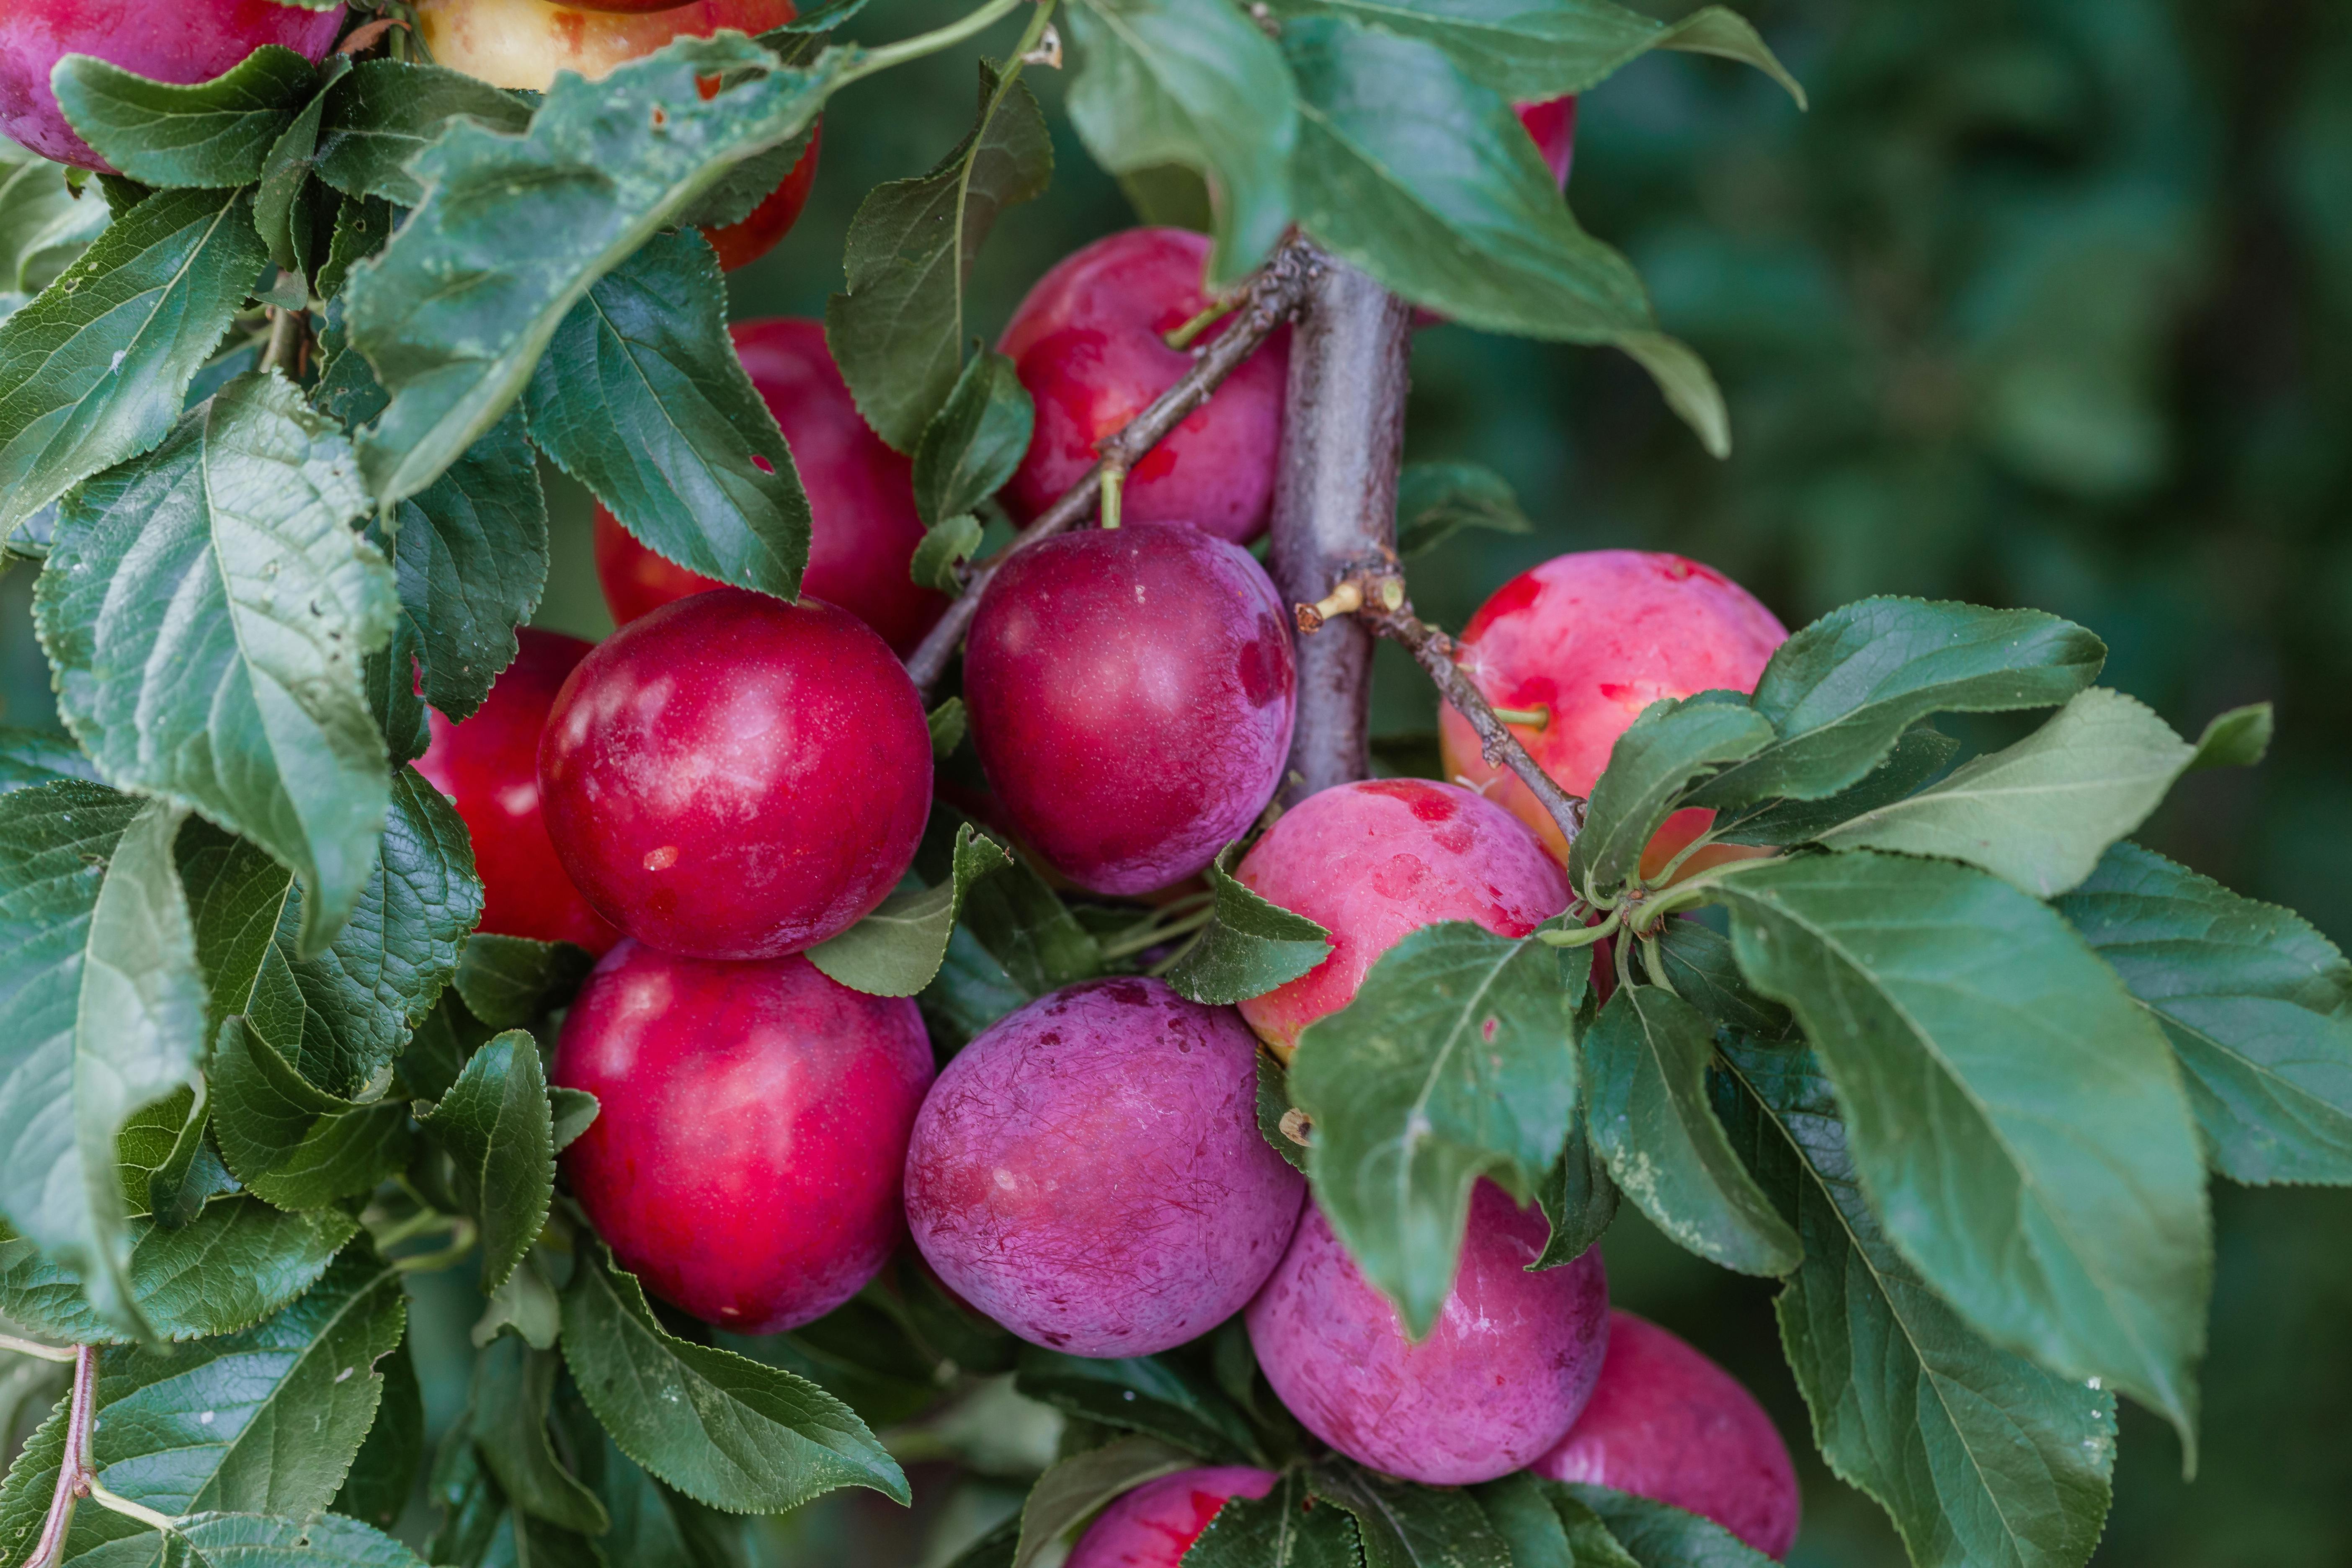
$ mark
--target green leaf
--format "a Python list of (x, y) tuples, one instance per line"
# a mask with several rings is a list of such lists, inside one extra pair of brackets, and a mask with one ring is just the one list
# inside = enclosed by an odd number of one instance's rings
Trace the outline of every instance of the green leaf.
[(75, 130), (123, 174), (153, 186), (219, 189), (252, 184), (261, 178), (267, 154), (318, 87), (318, 75), (299, 53), (266, 43), (218, 78), (187, 86), (150, 80), (89, 55), (68, 55), (58, 62), (50, 78), (59, 106)]
[(1006, 977), (1031, 998), (1103, 973), (1105, 966), (1098, 942), (1075, 918), (1053, 889), (1027, 862), (1017, 858), (1009, 868), (967, 888), (962, 924), (1001, 965)]
[(1592, 1139), (1585, 1116), (1577, 1116), (1560, 1155), (1536, 1192), (1537, 1200), (1551, 1229), (1543, 1251), (1528, 1270), (1540, 1271), (1572, 1263), (1600, 1241), (1615, 1216), (1622, 1195)]
[(1282, 1122), (1293, 1107), (1287, 1087), (1287, 1068), (1267, 1050), (1262, 1049), (1256, 1053), (1255, 1106), (1258, 1128), (1265, 1142), (1303, 1174), (1307, 1171), (1307, 1146), (1294, 1141), (1283, 1131)]
[[(338, 1207), (288, 1214), (244, 1194), (213, 1199), (182, 1228), (168, 1228), (145, 1216), (128, 1221), (131, 1246), (128, 1277), (132, 1301), (157, 1339), (167, 1341), (196, 1339), (241, 1331), (278, 1310), (315, 1284), (338, 1251), (358, 1233), (358, 1222)], [(80, 1277), (45, 1258), (29, 1241), (0, 1238), (0, 1315), (54, 1339), (87, 1343), (121, 1343), (135, 1337), (100, 1316), (90, 1306)]]
[(96, 768), (68, 736), (38, 730), (0, 728), (0, 794), (66, 779), (76, 779), (92, 783), (100, 782)]
[(952, 596), (961, 594), (965, 585), (957, 569), (976, 552), (985, 531), (976, 516), (967, 513), (952, 516), (929, 530), (916, 547), (909, 563), (910, 579), (919, 587), (927, 587)]
[(1746, 20), (1723, 6), (1710, 5), (1671, 26), (1607, 0), (1274, 0), (1272, 10), (1284, 20), (1317, 16), (1340, 16), (1440, 47), (1468, 75), (1516, 100), (1541, 100), (1588, 90), (1643, 53), (1655, 48), (1691, 50), (1741, 60), (1771, 76), (1803, 109), (1807, 97)]
[(580, 1409), (583, 1418), (571, 1424), (572, 1450), (581, 1457), (583, 1476), (595, 1489), (612, 1518), (611, 1529), (596, 1542), (604, 1562), (635, 1568), (741, 1568), (746, 1561), (741, 1521), (711, 1510), (660, 1484), (618, 1450), (573, 1398), (561, 1403), (559, 1410)]
[(549, 1405), (562, 1361), (552, 1350), (534, 1350), (519, 1338), (500, 1335), (475, 1361), (469, 1419), (478, 1453), (512, 1506), (562, 1527), (593, 1536), (608, 1531), (611, 1519), (599, 1499), (558, 1461), (547, 1426)]
[(1790, 1363), (1813, 1417), (1816, 1438), (1836, 1473), (1885, 1508), (1920, 1568), (2081, 1568), (2097, 1542), (2109, 1505), (2116, 1429), (2114, 1395), (2053, 1374), (1975, 1334), (1899, 1255), (1865, 1203), (1829, 1085), (1809, 1051), (1732, 1040), (1716, 1089), (1743, 1157), (1803, 1238), (1804, 1260), (1774, 1303)]
[(657, 553), (707, 577), (787, 598), (796, 595), (806, 563), (812, 524), (808, 500), (774, 416), (745, 371), (727, 331), (724, 283), (709, 241), (691, 231), (657, 236), (593, 284), (559, 326), (524, 395), (531, 437), (560, 467), (589, 488), (634, 535)]
[(299, 1045), (270, 1034), (259, 1000), (253, 1008), (263, 1032), (308, 1078), (336, 1093), (354, 1093), (397, 1057), (409, 1034), (428, 1014), (457, 967), (459, 948), (480, 916), (482, 895), (465, 825), (451, 804), (409, 766), (394, 773), (381, 853), (349, 922), (324, 952), (310, 960), (295, 957), (294, 931), (300, 923), (299, 894), (291, 898), (279, 933), (278, 967), (302, 1008)]
[(1044, 194), (1054, 170), (1051, 141), (1035, 99), (1018, 79), (1018, 65), (1007, 75), (984, 59), (980, 64), (979, 110), (973, 130), (924, 176), (879, 184), (866, 196), (849, 227), (844, 258), (847, 293), (832, 296), (825, 311), (827, 344), (869, 426), (897, 449), (914, 455), (927, 427), (959, 384), (966, 337), (963, 290), (978, 252), (1004, 209)]
[(2263, 702), (2244, 706), (2216, 716), (2201, 732), (2188, 767), (2189, 771), (2219, 766), (2252, 767), (2265, 760), (2276, 724), (2271, 703)]
[(397, 1061), (397, 1076), (404, 1090), (413, 1097), (436, 1101), (452, 1086), (471, 1053), (498, 1031), (476, 1019), (455, 989), (445, 992), (437, 1005), (413, 1034)]
[(1209, 1005), (1227, 1005), (1263, 994), (1315, 969), (1332, 951), (1328, 931), (1315, 921), (1278, 907), (1239, 882), (1231, 873), (1243, 846), (1238, 841), (1223, 850), (1209, 869), (1214, 898), (1211, 922), (1165, 976), (1172, 988), (1192, 1000)]
[(2185, 1072), (2189, 1095), (2214, 1167), (2239, 1183), (2352, 1183), (2352, 965), (2327, 938), (2289, 910), (2250, 900), (2135, 844), (2113, 845), (2089, 879), (2055, 906), (2160, 1025)]
[[(408, 626), (426, 700), (455, 720), (471, 716), (518, 650), (516, 627), (530, 621), (541, 598), (550, 559), (547, 510), (533, 451), (520, 412), (510, 412), (463, 454), (441, 478), (395, 508), (396, 536), (390, 547), (402, 613)], [(330, 329), (331, 366), (314, 395), (321, 406), (347, 424), (359, 425), (379, 415), (389, 400), (362, 356), (337, 345), (341, 333)], [(379, 521), (370, 534), (382, 548), (383, 527)], [(404, 681), (408, 661), (394, 660)]]
[(377, 1363), (383, 1383), (376, 1416), (332, 1506), (336, 1510), (383, 1530), (391, 1530), (404, 1511), (416, 1484), (424, 1453), (425, 1418), (422, 1393), (406, 1340)]
[(1774, 652), (1750, 700), (1773, 723), (1780, 739), (1746, 763), (1724, 770), (1691, 797), (1703, 805), (1737, 806), (1778, 797), (1816, 801), (1838, 794), (1872, 773), (1912, 724), (1937, 711), (2000, 711), (2060, 706), (2091, 685), (2105, 660), (2105, 646), (2082, 627), (2035, 610), (1992, 610), (1950, 602), (1873, 597), (1841, 607), (1799, 631)]
[(17, 1230), (85, 1280), (91, 1301), (110, 1323), (144, 1332), (131, 1268), (133, 1242), (117, 1168), (119, 1134), (131, 1113), (191, 1082), (202, 1057), (205, 992), (172, 846), (184, 814), (76, 780), (0, 795), (0, 1211)]
[(29, 518), (89, 477), (154, 447), (171, 429), (187, 388), (228, 329), (267, 256), (250, 221), (250, 198), (239, 191), (158, 192), (116, 221), (53, 283), (0, 323), (0, 540), (12, 539)]
[(1511, 486), (1501, 476), (1479, 465), (1462, 463), (1417, 463), (1405, 466), (1399, 478), (1396, 502), (1396, 549), (1401, 557), (1410, 558), (1431, 551), (1465, 527), (1507, 533), (1525, 534), (1533, 531)]
[(479, 1219), (484, 1291), (495, 1290), (514, 1269), (545, 1225), (553, 1189), (553, 1125), (539, 1049), (528, 1032), (512, 1028), (489, 1039), (469, 1058), (457, 1079), (423, 1122), (453, 1160), (457, 1197)]
[(559, 1154), (593, 1122), (601, 1109), (597, 1097), (588, 1091), (559, 1087), (549, 1090), (551, 1112), (552, 1152)]
[(1736, 844), (1789, 847), (1809, 842), (1847, 820), (1912, 795), (1942, 772), (1959, 750), (1959, 742), (1924, 722), (1904, 731), (1884, 761), (1853, 786), (1821, 800), (1778, 799), (1719, 817), (1712, 829), (1717, 840)]
[(1177, 164), (1198, 173), (1208, 184), (1215, 239), (1205, 282), (1211, 288), (1233, 284), (1266, 257), (1294, 217), (1289, 187), (1291, 157), (1301, 139), (1298, 92), (1279, 48), (1236, 7), (1216, 0), (1078, 0), (1064, 15), (1081, 58), (1066, 100), (1072, 123), (1097, 163), (1116, 176)]
[(1596, 1514), (1559, 1488), (1525, 1470), (1473, 1488), (1472, 1493), (1493, 1527), (1507, 1542), (1516, 1568), (1549, 1563), (1564, 1568), (1639, 1568)]
[(376, 197), (411, 207), (424, 200), (425, 188), (407, 165), (460, 116), (493, 132), (521, 133), (530, 122), (530, 110), (520, 99), (457, 70), (424, 64), (377, 58), (361, 63), (326, 90), (317, 152), (319, 178), (349, 197)]
[(1571, 845), (1569, 865), (1571, 884), (1591, 894), (1612, 892), (1637, 872), (1642, 855), (1692, 783), (1720, 765), (1746, 761), (1775, 738), (1771, 723), (1743, 702), (1723, 702), (1716, 692), (1652, 703), (1616, 741), (1608, 763), (1591, 791), (1585, 829)]
[(2053, 911), (1995, 877), (1960, 864), (1861, 852), (1753, 862), (1720, 884), (1740, 966), (1759, 990), (1790, 1005), (1822, 1058), (1845, 1111), (1854, 1164), (1895, 1243), (1937, 1289), (1989, 1337), (2069, 1376), (2101, 1376), (2171, 1419), (2193, 1456), (2196, 1384), (2211, 1267), (2210, 1226), (2193, 1121), (2163, 1036), (2108, 969)]
[(1558, 1488), (1597, 1515), (1623, 1552), (1640, 1568), (1770, 1568), (1773, 1560), (1750, 1548), (1715, 1521), (1646, 1498), (1590, 1484), (1546, 1482), (1547, 1488)]
[[(1354, 1518), (1339, 1507), (1318, 1503), (1308, 1496), (1305, 1473), (1287, 1469), (1264, 1499), (1232, 1497), (1217, 1511), (1181, 1560), (1187, 1568), (1360, 1568), (1363, 1561)], [(1542, 1559), (1531, 1559), (1518, 1568), (1541, 1568)]]
[(1170, 1356), (1116, 1359), (1082, 1358), (1026, 1345), (1018, 1352), (1018, 1391), (1079, 1418), (1157, 1438), (1215, 1462), (1263, 1462), (1266, 1457), (1245, 1415), (1211, 1377)]
[(488, 1346), (509, 1327), (535, 1350), (551, 1350), (561, 1336), (561, 1309), (559, 1298), (534, 1248), (498, 1288), (488, 1292), (489, 1300), (467, 1336), (478, 1350)]
[(192, 816), (182, 826), (173, 850), (192, 922), (198, 964), (207, 991), (206, 1039), (215, 1039), (225, 1018), (246, 1008), (281, 922), (290, 883), (289, 874), (260, 847)]
[(940, 972), (917, 999), (938, 1052), (951, 1055), (989, 1026), (1034, 998), (1032, 994), (1016, 983), (966, 924), (960, 924), (950, 935), (947, 954)]
[(961, 696), (950, 696), (928, 713), (927, 722), (935, 760), (941, 760), (951, 754), (962, 742), (968, 727), (968, 714)]
[(478, 931), (466, 939), (458, 955), (453, 982), (470, 1013), (494, 1029), (529, 1027), (551, 1009), (566, 1006), (596, 962), (594, 955), (568, 942), (549, 942)]
[(1364, 1568), (1514, 1568), (1511, 1551), (1470, 1492), (1463, 1489), (1425, 1487), (1389, 1478), (1354, 1465), (1327, 1460), (1307, 1472), (1314, 1496), (1352, 1515), (1359, 1531)]
[(5, 139), (0, 139), (0, 320), (55, 279), (106, 227), (110, 216), (102, 200), (93, 199), (67, 182), (67, 170)]
[[(562, 321), (599, 277), (628, 258), (735, 163), (800, 132), (816, 113), (840, 58), (829, 52), (809, 71), (779, 68), (773, 54), (735, 36), (679, 39), (594, 81), (561, 72), (522, 136), (501, 135), (460, 116), (407, 165), (425, 192), (383, 252), (353, 270), (345, 290), (352, 337), (394, 395), (390, 406), (359, 439), (361, 466), (375, 500), (386, 505), (424, 489), (496, 423), (521, 393)], [(696, 84), (714, 79), (721, 85), (707, 97)]]
[(157, 451), (92, 479), (66, 505), (34, 598), (37, 625), (56, 673), (61, 715), (105, 774), (120, 784), (186, 801), (216, 823), (257, 842), (294, 870), (306, 893), (301, 949), (315, 953), (340, 931), (369, 887), (387, 805), (386, 752), (360, 687), (362, 658), (391, 637), (394, 606), (391, 568), (350, 526), (366, 506), (339, 427), (308, 408), (291, 384), (274, 373), (242, 375), (181, 422)]
[(1469, 922), (1447, 922), (1412, 932), (1379, 960), (1346, 1009), (1307, 1026), (1290, 1066), (1289, 1090), (1315, 1125), (1307, 1163), (1317, 1200), (1367, 1279), (1398, 1305), (1409, 1333), (1425, 1336), (1452, 1286), (1474, 1184), (1487, 1175), (1523, 1198), (1531, 1194), (1559, 1153), (1577, 1098), (1572, 1019), (1551, 948), (1500, 937)]
[(340, 294), (352, 265), (379, 252), (394, 228), (396, 209), (383, 198), (357, 198), (346, 196), (340, 201), (335, 216), (326, 258), (318, 268), (313, 289), (320, 297), (331, 299)]
[(1729, 939), (1689, 919), (1662, 921), (1654, 941), (1643, 949), (1645, 965), (1655, 961), (1654, 977), (1717, 1025), (1767, 1039), (1785, 1037), (1792, 1028), (1788, 1010), (1754, 992), (1740, 972)]
[[(316, 90), (272, 142), (263, 160), (255, 197), (254, 220), (273, 262), (303, 298), (285, 301), (287, 308), (299, 310), (307, 305), (312, 205), (305, 200), (326, 99), (324, 90)], [(352, 68), (349, 56), (331, 54), (311, 86), (323, 89)]]
[[(261, 1513), (212, 1512), (184, 1521), (180, 1528), (182, 1539), (197, 1554), (189, 1568), (422, 1568), (422, 1563), (405, 1545), (357, 1519), (331, 1514), (307, 1520)], [(172, 1568), (168, 1558), (158, 1568)]]
[(965, 823), (957, 829), (950, 878), (935, 887), (894, 892), (877, 908), (842, 933), (806, 950), (810, 962), (835, 982), (869, 994), (897, 997), (910, 996), (925, 988), (940, 969), (954, 925), (972, 885), (995, 872), (1010, 868), (1013, 859), (1002, 847)]
[[(2105, 849), (2145, 820), (2207, 745), (2184, 742), (2161, 719), (2134, 699), (2104, 688), (2081, 691), (2037, 731), (2006, 749), (1974, 758), (1942, 781), (1906, 799), (1889, 803), (1819, 836), (1832, 848), (1864, 847), (1958, 859), (1983, 867), (2045, 900), (2072, 888), (2089, 876)], [(2233, 725), (2228, 715), (2216, 725)]]
[(634, 1277), (614, 1268), (599, 1247), (582, 1250), (562, 1299), (562, 1352), (581, 1394), (623, 1452), (655, 1476), (700, 1501), (731, 1512), (778, 1512), (841, 1486), (863, 1486), (906, 1504), (910, 1498), (903, 1470), (845, 1405), (805, 1380), (724, 1351), (676, 1339), (657, 1327)]
[(373, 1421), (383, 1381), (375, 1364), (401, 1342), (407, 1311), (398, 1272), (364, 1244), (348, 1248), (310, 1291), (277, 1315), (239, 1333), (154, 1350), (130, 1347), (109, 1349), (101, 1358), (94, 1450), (100, 1481), (118, 1494), (170, 1515), (233, 1509), (304, 1517), (325, 1508), (337, 1493)]
[(212, 1083), (218, 1100), (213, 1121), (227, 1165), (250, 1192), (282, 1209), (305, 1209), (370, 1191), (407, 1165), (410, 1142), (406, 1106), (393, 1100), (357, 1104), (316, 1089), (238, 1016), (225, 1023), (214, 1053)]
[(1127, 1436), (1065, 1458), (1046, 1470), (1032, 1488), (1020, 1511), (1020, 1532), (1011, 1568), (1030, 1568), (1076, 1524), (1134, 1488), (1193, 1465), (1189, 1454), (1146, 1436)]
[(135, 1113), (127, 1122), (118, 1144), (125, 1203), (133, 1211), (144, 1210), (167, 1230), (189, 1225), (207, 1200), (237, 1188), (207, 1137), (210, 1108), (207, 1081), (199, 1074), (194, 1083)]
[(1581, 231), (1506, 98), (1465, 75), (1437, 46), (1320, 16), (1286, 25), (1281, 46), (1299, 85), (1300, 127), (1291, 178), (1299, 220), (1319, 243), (1410, 300), (1476, 328), (1548, 340), (1619, 346), (1649, 370), (1672, 405), (1718, 458), (1729, 450), (1727, 417), (1713, 379), (1690, 349), (1660, 332), (1642, 280), (1622, 254)]
[(1616, 1184), (1664, 1233), (1687, 1249), (1724, 1267), (1754, 1275), (1784, 1276), (1801, 1260), (1799, 1240), (1740, 1163), (1708, 1103), (1706, 1073), (1713, 1054), (1712, 1024), (1696, 1006), (1654, 985), (1620, 986), (1582, 1044), (1590, 1134)]
[(924, 427), (913, 457), (912, 479), (918, 512), (928, 526), (973, 510), (1011, 479), (1026, 452), (1034, 431), (1034, 405), (1010, 357), (983, 349), (965, 364), (943, 405)]

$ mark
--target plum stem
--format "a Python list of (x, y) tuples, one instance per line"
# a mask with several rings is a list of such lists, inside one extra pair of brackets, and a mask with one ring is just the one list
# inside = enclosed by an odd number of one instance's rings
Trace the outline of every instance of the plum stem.
[(929, 692), (961, 643), (989, 581), (1008, 557), (1082, 521), (1096, 506), (1107, 467), (1129, 469), (1196, 408), (1297, 310), (1311, 272), (1325, 262), (1310, 245), (1295, 236), (1286, 241), (1244, 287), (1237, 320), (1203, 350), (1192, 366), (1118, 432), (1097, 445), (1101, 460), (996, 554), (967, 568), (967, 586), (906, 662), (908, 673), (918, 689)]
[(1242, 300), (1237, 293), (1228, 292), (1218, 296), (1205, 308), (1178, 326), (1162, 334), (1163, 342), (1172, 350), (1181, 352), (1188, 349), (1208, 328), (1232, 312)]
[(293, 355), (305, 324), (305, 311), (270, 305), (268, 311), (271, 322), (270, 333), (266, 346), (257, 362), (257, 368), (264, 372), (285, 368)]
[(64, 1561), (68, 1534), (76, 1505), (97, 1484), (92, 1446), (95, 1419), (99, 1347), (92, 1345), (73, 1346), (74, 1371), (60, 1469), (40, 1537), (23, 1568), (55, 1568)]

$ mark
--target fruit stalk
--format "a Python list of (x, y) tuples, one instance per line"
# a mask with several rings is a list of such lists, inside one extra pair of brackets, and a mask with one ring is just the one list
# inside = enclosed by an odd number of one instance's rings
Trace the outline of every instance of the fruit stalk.
[(1197, 408), (1297, 309), (1316, 268), (1328, 264), (1303, 238), (1287, 239), (1244, 286), (1244, 299), (1227, 326), (1201, 351), (1193, 367), (1159, 396), (1122, 429), (1098, 445), (1101, 460), (1051, 506), (1036, 516), (1003, 551), (968, 569), (966, 587), (907, 660), (908, 672), (919, 689), (929, 692), (963, 637), (991, 577), (1010, 556), (1082, 521), (1097, 501), (1106, 468), (1129, 469)]
[[(1318, 254), (1293, 340), (1271, 531), (1270, 572), (1286, 602), (1314, 605), (1344, 575), (1368, 569), (1393, 569), (1395, 496), (1403, 432), (1412, 309), (1353, 267)], [(1297, 639), (1298, 695), (1285, 803), (1368, 775), (1371, 630), (1342, 616), (1318, 635)]]

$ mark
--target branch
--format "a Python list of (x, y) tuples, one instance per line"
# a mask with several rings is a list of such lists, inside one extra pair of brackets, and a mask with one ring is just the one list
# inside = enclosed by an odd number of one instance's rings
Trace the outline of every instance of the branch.
[(64, 1561), (68, 1530), (78, 1500), (89, 1494), (97, 1479), (91, 1446), (96, 1413), (99, 1349), (92, 1344), (74, 1347), (74, 1372), (60, 1470), (41, 1535), (23, 1568), (56, 1568)]
[(971, 568), (965, 592), (954, 601), (906, 663), (917, 689), (928, 694), (960, 644), (990, 580), (1010, 555), (1079, 523), (1096, 504), (1107, 468), (1123, 474), (1202, 404), (1297, 308), (1319, 258), (1304, 241), (1288, 239), (1244, 286), (1244, 298), (1227, 328), (1199, 352), (1194, 365), (1118, 432), (1097, 444), (1101, 461), (1024, 529), (1002, 552)]

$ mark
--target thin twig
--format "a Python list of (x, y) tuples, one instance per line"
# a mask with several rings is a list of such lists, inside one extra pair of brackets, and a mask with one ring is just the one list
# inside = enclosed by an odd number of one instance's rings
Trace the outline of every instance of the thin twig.
[[(1366, 573), (1367, 582), (1354, 583), (1355, 594), (1340, 594), (1341, 584), (1334, 584), (1334, 596), (1367, 605), (1358, 616), (1374, 634), (1400, 643), (1411, 652), (1445, 700), (1469, 723), (1479, 737), (1487, 764), (1509, 766), (1551, 817), (1566, 841), (1572, 844), (1582, 830), (1587, 805), (1582, 798), (1568, 794), (1538, 764), (1457, 662), (1461, 647), (1453, 638), (1419, 619), (1401, 593), (1402, 580), (1391, 573)], [(1302, 632), (1323, 618), (1317, 606), (1297, 607)]]
[(75, 1346), (74, 1374), (59, 1473), (40, 1538), (23, 1568), (55, 1568), (64, 1561), (68, 1534), (77, 1502), (89, 1492), (96, 1479), (92, 1450), (97, 1397), (99, 1347), (92, 1345)]
[(305, 325), (305, 311), (272, 306), (268, 309), (271, 321), (270, 336), (256, 367), (264, 373), (288, 364)]
[(1106, 465), (1129, 469), (1184, 419), (1208, 400), (1216, 388), (1296, 311), (1313, 268), (1313, 250), (1302, 239), (1288, 239), (1245, 285), (1244, 300), (1224, 330), (1200, 351), (1195, 364), (1118, 432), (1097, 445), (1101, 460), (995, 555), (969, 568), (968, 585), (906, 663), (916, 686), (926, 692), (937, 681), (963, 637), (991, 577), (1010, 555), (1077, 524), (1096, 506)]

